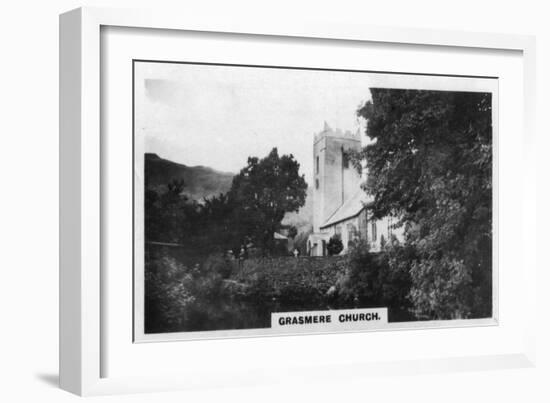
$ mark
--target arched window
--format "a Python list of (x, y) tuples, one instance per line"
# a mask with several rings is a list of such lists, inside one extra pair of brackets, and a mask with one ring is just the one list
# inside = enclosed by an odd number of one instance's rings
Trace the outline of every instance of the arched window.
[(358, 237), (358, 232), (354, 224), (350, 223), (348, 223), (346, 227), (348, 236), (348, 243), (347, 247), (349, 248), (350, 247), (354, 244)]
[(342, 148), (342, 165), (343, 169), (345, 169), (349, 168), (349, 156), (347, 152)]

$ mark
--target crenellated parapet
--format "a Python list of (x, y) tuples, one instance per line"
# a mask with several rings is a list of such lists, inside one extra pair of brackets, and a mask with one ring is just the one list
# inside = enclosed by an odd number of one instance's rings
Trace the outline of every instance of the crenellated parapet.
[(325, 120), (324, 126), (322, 131), (314, 135), (314, 143), (316, 143), (323, 138), (330, 137), (355, 140), (356, 141), (361, 141), (360, 133), (359, 130), (352, 132), (348, 130), (344, 131), (340, 129), (332, 129)]

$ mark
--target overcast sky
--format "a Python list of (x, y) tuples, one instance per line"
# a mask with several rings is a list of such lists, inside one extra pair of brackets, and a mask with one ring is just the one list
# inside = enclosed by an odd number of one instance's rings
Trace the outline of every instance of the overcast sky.
[(242, 67), (193, 65), (137, 62), (135, 68), (136, 135), (144, 138), (145, 152), (153, 152), (164, 158), (190, 166), (203, 165), (222, 171), (237, 173), (245, 165), (248, 156), (264, 157), (275, 146), (281, 154), (292, 153), (301, 165), (301, 170), (309, 182), (313, 171), (312, 143), (314, 134), (322, 130), (325, 121), (333, 128), (354, 131), (360, 129), (363, 135), (365, 122), (357, 118), (356, 109), (370, 98), (368, 73), (357, 73)]

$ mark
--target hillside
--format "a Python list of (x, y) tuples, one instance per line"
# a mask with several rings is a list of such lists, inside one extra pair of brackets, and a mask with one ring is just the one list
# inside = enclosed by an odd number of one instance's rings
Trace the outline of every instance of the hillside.
[(149, 189), (157, 189), (165, 187), (171, 180), (178, 179), (183, 179), (185, 183), (184, 193), (194, 200), (200, 201), (205, 198), (227, 192), (230, 188), (234, 174), (218, 171), (208, 167), (200, 166), (191, 167), (161, 158), (157, 155), (152, 153), (145, 153), (145, 182)]

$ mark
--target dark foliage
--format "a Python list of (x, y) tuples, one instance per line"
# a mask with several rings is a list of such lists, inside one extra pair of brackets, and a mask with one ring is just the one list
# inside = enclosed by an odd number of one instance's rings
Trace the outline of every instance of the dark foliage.
[(339, 235), (335, 235), (330, 238), (326, 248), (330, 256), (338, 255), (343, 249), (343, 244), (341, 239)]
[(366, 159), (369, 174), (365, 189), (374, 198), (368, 208), (375, 218), (392, 215), (402, 218), (401, 224), (408, 223), (406, 244), (413, 248), (416, 256), (410, 265), (412, 286), (409, 296), (413, 304), (415, 314), (420, 318), (437, 319), (489, 317), (492, 309), (491, 280), (492, 258), (492, 132), (491, 93), (479, 93), (381, 89), (371, 89), (372, 99), (359, 109), (358, 115), (368, 120), (367, 135), (374, 141), (364, 149), (359, 158)]
[(328, 290), (343, 277), (346, 269), (346, 258), (338, 256), (321, 258), (311, 257), (284, 257), (253, 259), (246, 261), (241, 269), (235, 277), (236, 280), (246, 285), (245, 299), (252, 303), (260, 303), (267, 306), (273, 311), (317, 310), (329, 308), (329, 301), (326, 295)]
[(410, 307), (410, 301), (408, 297), (411, 285), (411, 280), (409, 271), (410, 265), (414, 257), (414, 252), (412, 248), (400, 244), (395, 240), (386, 246), (383, 252), (371, 253), (367, 242), (359, 242), (350, 252), (349, 256), (348, 269), (339, 289), (341, 298), (348, 299), (357, 299), (370, 306), (381, 306), (388, 307), (390, 312), (395, 309), (406, 312)]
[(275, 147), (266, 158), (250, 157), (246, 166), (234, 178), (228, 196), (234, 210), (232, 218), (233, 228), (233, 237), (240, 240), (249, 239), (266, 253), (273, 250), (275, 246), (273, 235), (280, 230), (285, 213), (290, 212), (297, 212), (305, 202), (307, 184), (303, 176), (299, 175), (299, 164), (292, 155), (279, 156), (278, 152)]
[(168, 182), (165, 190), (159, 193), (146, 187), (145, 192), (145, 204), (144, 209), (145, 223), (145, 238), (146, 242), (160, 242), (175, 243), (180, 242), (190, 234), (194, 233), (198, 224), (198, 220), (200, 211), (200, 206), (195, 202), (190, 200), (183, 194), (184, 186), (184, 181), (181, 179)]
[(146, 260), (145, 275), (145, 333), (152, 333), (182, 331), (191, 331), (238, 328), (239, 323), (245, 324), (246, 320), (230, 311), (243, 309), (248, 313), (244, 316), (255, 313), (251, 307), (231, 304), (231, 293), (227, 286), (227, 279), (236, 268), (236, 264), (220, 255), (212, 255), (200, 264), (189, 266), (184, 264), (165, 251), (158, 251)]

